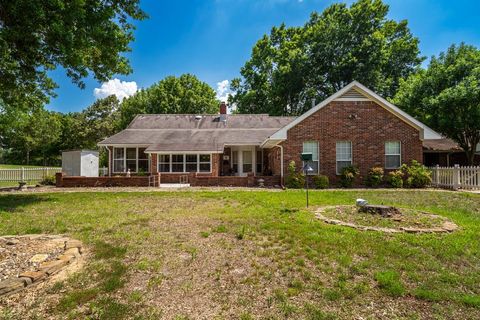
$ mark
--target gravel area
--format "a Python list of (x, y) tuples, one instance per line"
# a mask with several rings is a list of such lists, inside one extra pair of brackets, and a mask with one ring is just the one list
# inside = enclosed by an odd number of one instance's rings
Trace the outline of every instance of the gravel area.
[(57, 257), (63, 253), (64, 249), (64, 242), (69, 239), (62, 236), (28, 235), (26, 236), (6, 236), (0, 238), (0, 280), (16, 277), (20, 274), (26, 271), (32, 271), (39, 267), (40, 263), (57, 259)]

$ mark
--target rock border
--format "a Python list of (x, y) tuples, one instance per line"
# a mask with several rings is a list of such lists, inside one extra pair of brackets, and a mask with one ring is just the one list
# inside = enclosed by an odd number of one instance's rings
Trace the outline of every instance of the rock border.
[[(34, 284), (44, 281), (53, 275), (61, 271), (65, 267), (79, 258), (82, 254), (83, 243), (78, 240), (68, 238), (64, 240), (64, 252), (54, 260), (42, 262), (35, 271), (26, 271), (20, 274), (15, 278), (11, 278), (1, 281), (0, 282), (0, 297), (16, 293)], [(15, 239), (29, 237), (36, 237), (34, 238), (45, 236), (51, 239), (62, 239), (67, 238), (62, 236), (40, 235), (28, 235), (26, 236), (4, 236), (3, 239)]]
[[(332, 208), (336, 208), (339, 206), (325, 206), (323, 207), (319, 207), (314, 213), (316, 218), (324, 222), (329, 224), (336, 225), (353, 228), (362, 231), (377, 231), (387, 233), (450, 233), (456, 231), (459, 227), (454, 223), (450, 221), (445, 221), (440, 227), (432, 228), (417, 228), (411, 227), (389, 228), (382, 227), (364, 226), (342, 221), (342, 220), (333, 219), (325, 217), (322, 213), (327, 209)], [(431, 214), (435, 217), (437, 215)]]

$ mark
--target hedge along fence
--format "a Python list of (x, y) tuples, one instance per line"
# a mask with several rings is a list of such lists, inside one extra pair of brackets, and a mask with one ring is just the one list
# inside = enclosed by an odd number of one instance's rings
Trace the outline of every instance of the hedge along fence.
[(38, 181), (43, 179), (48, 176), (54, 176), (57, 172), (61, 172), (63, 168), (57, 167), (46, 167), (30, 168), (26, 168), (22, 167), (17, 169), (0, 169), (0, 181), (11, 181), (15, 182), (28, 181)]
[(457, 165), (454, 167), (439, 167), (439, 166), (431, 168), (432, 172), (432, 185), (437, 187), (448, 188), (456, 190), (458, 189), (475, 190), (480, 190), (480, 167), (461, 167)]

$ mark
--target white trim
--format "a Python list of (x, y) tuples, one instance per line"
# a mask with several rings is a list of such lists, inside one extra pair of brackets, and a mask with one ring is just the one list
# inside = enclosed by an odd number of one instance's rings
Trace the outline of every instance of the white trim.
[(370, 101), (370, 99), (366, 98), (356, 98), (347, 97), (343, 98), (338, 98), (333, 101)]
[(371, 100), (378, 103), (382, 107), (398, 117), (405, 122), (420, 131), (420, 139), (439, 139), (443, 138), (441, 135), (392, 104), (380, 96), (356, 81), (354, 81), (349, 84), (321, 102), (276, 132), (262, 143), (262, 146), (266, 144), (270, 140), (280, 140), (276, 143), (287, 139), (287, 131), (292, 128), (327, 105), (333, 101), (339, 98), (344, 94), (353, 88), (366, 96)]

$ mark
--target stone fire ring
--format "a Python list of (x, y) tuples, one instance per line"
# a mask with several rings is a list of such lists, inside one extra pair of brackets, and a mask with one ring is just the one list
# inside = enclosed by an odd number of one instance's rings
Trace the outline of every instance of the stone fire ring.
[[(80, 258), (83, 252), (83, 245), (80, 241), (59, 235), (26, 235), (22, 236), (8, 236), (0, 237), (0, 241), (4, 244), (14, 246), (19, 244), (23, 241), (48, 241), (54, 244), (58, 250), (51, 256), (49, 261), (47, 261), (48, 254), (41, 253), (37, 254), (30, 258), (30, 262), (35, 262), (30, 270), (24, 270), (17, 276), (11, 275), (6, 279), (0, 281), (0, 296), (4, 296), (16, 293), (28, 287), (48, 279), (55, 274), (63, 270), (67, 265), (71, 264)], [(15, 246), (13, 250), (15, 256), (22, 256), (26, 253), (16, 252)]]
[(339, 220), (326, 217), (322, 214), (326, 209), (332, 208), (336, 208), (338, 206), (326, 206), (318, 208), (315, 212), (315, 217), (320, 220), (324, 222), (329, 224), (343, 226), (352, 228), (363, 231), (376, 231), (388, 233), (448, 233), (456, 231), (458, 229), (458, 225), (450, 221), (445, 221), (440, 227), (430, 228), (417, 228), (411, 227), (389, 228), (357, 225), (357, 224), (346, 222)]

